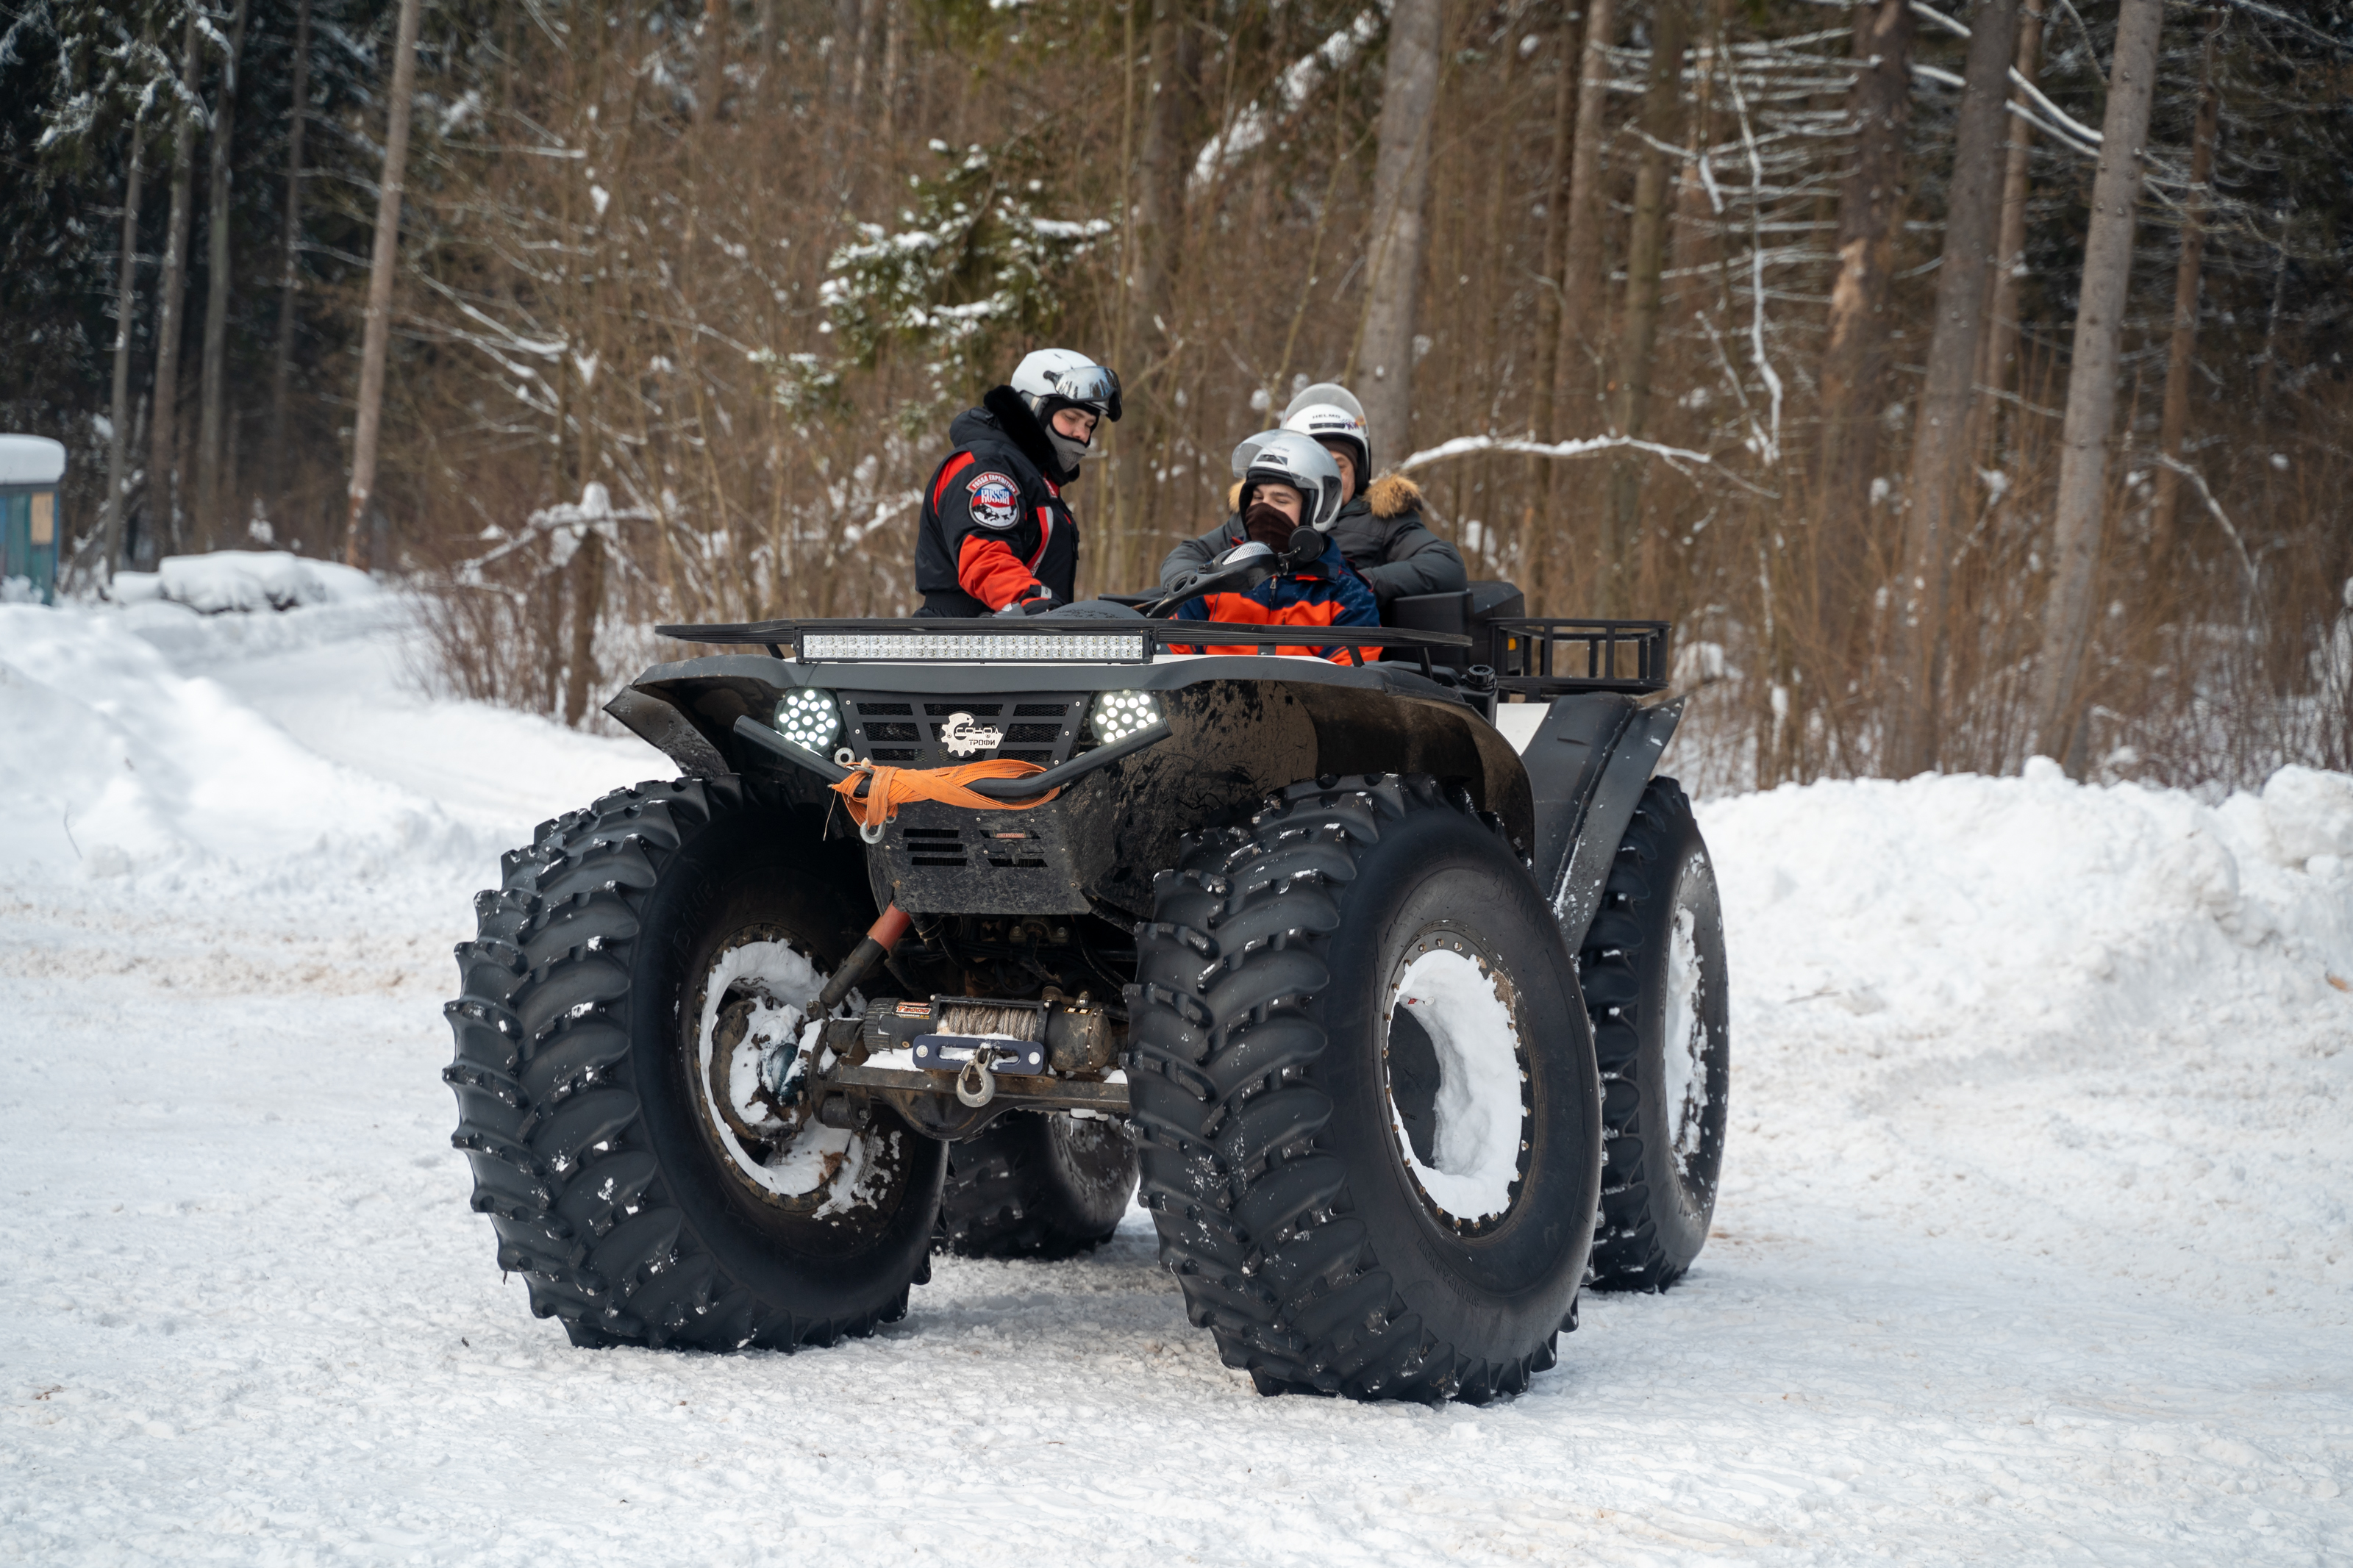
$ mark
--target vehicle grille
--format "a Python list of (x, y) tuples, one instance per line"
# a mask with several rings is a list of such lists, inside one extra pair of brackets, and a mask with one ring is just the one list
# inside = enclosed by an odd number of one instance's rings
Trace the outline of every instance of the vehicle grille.
[[(899, 766), (934, 768), (992, 758), (1010, 758), (1049, 768), (1069, 759), (1084, 735), (1086, 699), (1082, 694), (1018, 694), (970, 702), (925, 700), (919, 704), (902, 698), (845, 691), (839, 694), (848, 728), (844, 742), (855, 757)], [(951, 753), (945, 743), (947, 732), (958, 713), (967, 715), (972, 728), (1002, 731), (1002, 738), (994, 747)]]

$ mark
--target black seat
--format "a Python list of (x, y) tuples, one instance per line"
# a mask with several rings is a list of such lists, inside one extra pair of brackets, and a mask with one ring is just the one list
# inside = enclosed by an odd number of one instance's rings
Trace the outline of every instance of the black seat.
[(1506, 581), (1472, 581), (1465, 591), (1400, 597), (1391, 601), (1384, 620), (1394, 628), (1468, 636), (1472, 639), (1471, 648), (1432, 649), (1431, 659), (1461, 671), (1475, 664), (1497, 668), (1489, 624), (1495, 619), (1525, 616), (1525, 597), (1520, 589)]

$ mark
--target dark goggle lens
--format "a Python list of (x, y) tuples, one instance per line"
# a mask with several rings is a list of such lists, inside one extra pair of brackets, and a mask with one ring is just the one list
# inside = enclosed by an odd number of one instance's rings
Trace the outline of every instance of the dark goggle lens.
[(1053, 395), (1061, 401), (1097, 407), (1099, 412), (1115, 405), (1119, 400), (1120, 387), (1117, 374), (1106, 366), (1087, 366), (1062, 372), (1054, 384)]

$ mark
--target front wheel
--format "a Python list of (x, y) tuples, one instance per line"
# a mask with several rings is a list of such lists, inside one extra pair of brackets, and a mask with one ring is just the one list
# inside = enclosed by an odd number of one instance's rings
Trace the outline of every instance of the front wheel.
[(1145, 1196), (1194, 1323), (1211, 1329), (1226, 1363), (1249, 1370), (1261, 1391), (1318, 1390), (1364, 1398), (1480, 1399), (1525, 1388), (1532, 1373), (1550, 1366), (1587, 1265), (1599, 1180), (1599, 1107), (1592, 1044), (1560, 930), (1530, 876), (1492, 826), (1430, 779), (1373, 776), (1295, 784), (1247, 825), (1190, 841), (1179, 868), (1156, 879), (1154, 920), (1140, 931), (1130, 1075)]
[(942, 1148), (882, 1110), (851, 1128), (818, 1124), (798, 1089), (816, 1032), (815, 999), (869, 912), (846, 908), (797, 836), (733, 782), (684, 781), (625, 789), (543, 826), (533, 846), (505, 858), (503, 887), (478, 897), (479, 936), (458, 949), (464, 994), (447, 1007), (458, 1057), (443, 1075), (459, 1100), (456, 1145), (467, 1152), (476, 1182), (472, 1206), (492, 1221), (500, 1267), (523, 1275), (535, 1314), (560, 1318), (575, 1343), (786, 1348), (863, 1333), (905, 1312), (910, 1284), (927, 1275), (930, 1233), (944, 1166)]

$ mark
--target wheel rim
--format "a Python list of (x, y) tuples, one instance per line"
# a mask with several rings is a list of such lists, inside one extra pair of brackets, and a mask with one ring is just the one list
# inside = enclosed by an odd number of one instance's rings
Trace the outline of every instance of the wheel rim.
[(1663, 1102), (1669, 1120), (1669, 1142), (1679, 1173), (1685, 1174), (1701, 1144), (1709, 1097), (1706, 973), (1698, 941), (1700, 914), (1692, 899), (1696, 867), (1688, 866), (1678, 884), (1668, 943), (1664, 1016), (1662, 1020)]
[(1520, 1026), (1518, 991), (1494, 954), (1472, 933), (1450, 925), (1424, 930), (1404, 949), (1392, 971), (1382, 1060), (1384, 1083), (1397, 1152), (1420, 1199), (1434, 1216), (1460, 1235), (1472, 1235), (1494, 1228), (1511, 1217), (1525, 1181), (1533, 1128), (1525, 1031)]
[(817, 1121), (807, 1097), (799, 1092), (821, 1023), (815, 1005), (829, 974), (776, 925), (745, 925), (721, 942), (700, 972), (681, 1012), (681, 1054), (701, 1132), (733, 1187), (770, 1207), (807, 1217), (831, 1215), (882, 1203), (901, 1162), (896, 1131), (880, 1133), (827, 1127)]

